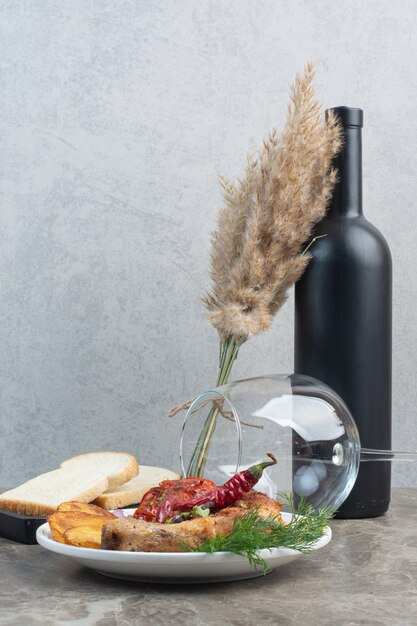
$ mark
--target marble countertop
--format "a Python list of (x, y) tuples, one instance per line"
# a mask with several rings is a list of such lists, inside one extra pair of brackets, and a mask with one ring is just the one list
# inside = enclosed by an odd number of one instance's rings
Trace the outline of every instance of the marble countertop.
[(384, 517), (365, 520), (336, 520), (332, 522), (333, 541), (321, 551), (301, 558), (265, 577), (240, 582), (204, 585), (164, 585), (120, 582), (94, 573), (60, 556), (47, 552), (39, 546), (25, 546), (0, 538), (0, 625), (15, 626), (133, 626), (137, 625), (188, 626), (224, 625), (237, 626), (273, 625), (346, 626), (410, 626), (417, 623), (417, 489), (394, 490), (390, 510)]

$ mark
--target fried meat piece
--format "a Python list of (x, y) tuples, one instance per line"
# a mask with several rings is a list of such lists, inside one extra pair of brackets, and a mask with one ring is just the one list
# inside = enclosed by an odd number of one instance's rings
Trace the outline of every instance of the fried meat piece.
[(182, 544), (185, 543), (192, 548), (197, 547), (206, 540), (218, 535), (226, 535), (231, 532), (234, 520), (244, 515), (251, 509), (257, 508), (260, 515), (264, 517), (275, 516), (280, 516), (281, 504), (261, 493), (252, 490), (246, 494), (232, 506), (227, 507), (205, 518), (196, 518), (176, 524), (164, 524), (148, 522), (131, 518), (117, 519), (105, 524), (102, 531), (102, 539), (101, 548), (109, 550), (114, 550), (140, 552), (182, 552), (186, 551)]

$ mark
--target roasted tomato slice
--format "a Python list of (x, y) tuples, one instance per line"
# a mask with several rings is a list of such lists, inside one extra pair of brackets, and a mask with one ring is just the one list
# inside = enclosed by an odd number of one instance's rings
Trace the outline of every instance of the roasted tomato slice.
[(149, 521), (154, 521), (157, 509), (159, 504), (162, 500), (164, 496), (164, 492), (158, 487), (154, 487), (144, 494), (141, 501), (139, 506), (133, 515), (133, 517), (137, 518), (146, 519)]
[(193, 507), (210, 501), (214, 496), (216, 489), (216, 484), (211, 480), (200, 478), (186, 478), (179, 480), (166, 480), (161, 482), (158, 486), (151, 489), (144, 495), (138, 508), (134, 514), (134, 518), (146, 519), (153, 521), (164, 522), (176, 513), (190, 511)]

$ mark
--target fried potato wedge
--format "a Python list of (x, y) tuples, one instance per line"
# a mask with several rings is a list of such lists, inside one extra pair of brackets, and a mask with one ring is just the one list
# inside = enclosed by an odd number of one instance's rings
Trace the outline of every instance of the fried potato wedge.
[[(58, 542), (85, 547), (100, 547), (100, 539), (97, 546), (97, 536), (101, 536), (101, 530), (104, 524), (116, 517), (112, 513), (97, 506), (76, 502), (67, 502), (61, 504), (58, 509), (47, 518), (53, 539)], [(72, 543), (71, 537), (73, 536), (70, 532), (67, 537), (68, 530), (83, 528), (82, 534), (74, 534), (76, 543)], [(85, 537), (87, 544), (82, 544), (82, 537)], [(91, 533), (86, 533), (89, 528)], [(95, 539), (91, 539), (94, 535)]]
[(59, 504), (57, 511), (59, 512), (78, 511), (88, 514), (104, 516), (109, 519), (113, 519), (114, 515), (107, 510), (93, 504), (91, 504), (73, 501), (70, 501)]
[(95, 527), (91, 526), (78, 526), (67, 530), (64, 535), (64, 540), (66, 544), (80, 547), (91, 548), (95, 548), (97, 549), (101, 547), (101, 533), (105, 520), (103, 520), (100, 526)]
[(68, 528), (68, 526), (63, 526), (60, 520), (56, 520), (52, 513), (48, 518), (48, 522), (50, 527), (52, 538), (56, 541), (60, 543), (65, 543), (64, 534)]
[(63, 536), (68, 529), (78, 526), (87, 525), (95, 525), (95, 520), (97, 520), (102, 524), (109, 520), (106, 517), (102, 516), (89, 515), (78, 511), (70, 511), (66, 512), (56, 512), (48, 516), (48, 522), (50, 526), (52, 535), (54, 539), (61, 542), (65, 542)]

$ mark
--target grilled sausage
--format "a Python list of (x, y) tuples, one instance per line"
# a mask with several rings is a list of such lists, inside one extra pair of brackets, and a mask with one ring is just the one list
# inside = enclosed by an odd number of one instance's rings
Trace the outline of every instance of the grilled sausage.
[(246, 514), (249, 509), (256, 508), (261, 516), (266, 517), (273, 515), (279, 516), (281, 507), (279, 503), (265, 495), (251, 490), (232, 506), (227, 507), (205, 518), (196, 518), (177, 524), (164, 524), (148, 522), (131, 518), (117, 519), (105, 524), (102, 531), (102, 541), (101, 545), (102, 549), (141, 552), (183, 552), (187, 549), (181, 544), (186, 543), (190, 548), (195, 548), (206, 540), (218, 535), (226, 535), (231, 532), (234, 520)]

